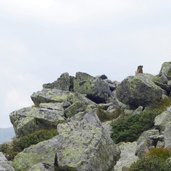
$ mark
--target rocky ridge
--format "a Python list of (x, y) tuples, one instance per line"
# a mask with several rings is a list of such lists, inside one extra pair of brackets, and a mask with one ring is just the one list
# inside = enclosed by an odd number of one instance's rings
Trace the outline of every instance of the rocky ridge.
[[(142, 73), (135, 76), (129, 76), (120, 83), (110, 80), (104, 75), (94, 77), (86, 73), (78, 72), (75, 77), (71, 76), (67, 73), (62, 74), (57, 80), (51, 83), (44, 84), (42, 90), (34, 93), (31, 96), (34, 106), (15, 111), (10, 114), (10, 119), (15, 131), (17, 138), (25, 136), (39, 130), (43, 130), (56, 129), (57, 135), (52, 138), (30, 146), (26, 148), (21, 152), (16, 155), (12, 163), (9, 170), (24, 171), (44, 170), (49, 171), (74, 171), (119, 171), (123, 169), (129, 169), (130, 165), (152, 148), (158, 147), (171, 148), (171, 109), (169, 108), (155, 118), (155, 124), (153, 128), (142, 133), (137, 142), (131, 143), (127, 143), (115, 144), (111, 138), (111, 130), (110, 123), (115, 121), (123, 115), (128, 116), (140, 115), (142, 111), (165, 98), (169, 98), (171, 90), (171, 62), (165, 62), (162, 66), (160, 72), (157, 76)], [(4, 165), (0, 163), (0, 168)]]

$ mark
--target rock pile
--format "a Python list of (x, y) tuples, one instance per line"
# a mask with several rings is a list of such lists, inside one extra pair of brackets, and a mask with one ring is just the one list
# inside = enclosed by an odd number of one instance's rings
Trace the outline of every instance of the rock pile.
[(11, 167), (11, 163), (4, 158), (2, 153), (0, 153), (0, 170), (3, 168), (10, 171), (16, 170), (17, 171), (61, 171), (113, 171), (111, 170), (119, 171), (124, 168), (128, 169), (131, 164), (153, 147), (160, 147), (171, 148), (171, 109), (169, 108), (164, 112), (155, 118), (155, 128), (142, 133), (137, 142), (129, 143), (123, 143), (116, 145), (110, 137), (110, 121), (102, 124), (100, 118), (115, 119), (120, 117), (117, 112), (118, 110), (123, 111), (125, 115), (140, 115), (143, 110), (154, 104), (164, 98), (170, 96), (171, 86), (171, 61), (163, 64), (159, 75), (155, 76), (142, 73), (135, 76), (129, 76), (120, 83), (111, 81), (104, 75), (94, 77), (86, 73), (77, 72), (75, 76), (71, 76), (67, 73), (62, 74), (57, 80), (51, 83), (44, 84), (42, 90), (32, 94), (31, 98), (34, 104), (33, 106), (21, 109), (10, 114), (10, 119), (13, 126), (18, 137), (26, 136), (38, 130), (56, 128), (57, 135), (51, 139), (44, 141), (26, 148), (16, 156), (12, 162), (14, 169)]

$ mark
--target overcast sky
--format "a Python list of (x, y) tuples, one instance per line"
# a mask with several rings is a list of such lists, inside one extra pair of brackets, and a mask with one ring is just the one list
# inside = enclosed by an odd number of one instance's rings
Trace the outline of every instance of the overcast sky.
[(0, 76), (1, 80), (0, 87), (0, 127), (6, 127), (10, 126), (9, 115), (13, 110), (17, 110), (23, 107), (31, 105), (30, 95), (35, 91), (41, 90), (43, 83), (51, 82), (55, 80), (64, 72), (69, 72), (72, 76), (78, 71), (87, 72), (93, 76), (102, 74), (106, 74), (111, 80), (116, 80), (120, 81), (130, 75), (134, 75), (137, 65), (144, 65), (144, 72), (155, 74), (159, 72), (161, 65), (164, 61), (171, 61), (171, 0), (85, 0), (87, 1), (79, 0), (0, 0)]

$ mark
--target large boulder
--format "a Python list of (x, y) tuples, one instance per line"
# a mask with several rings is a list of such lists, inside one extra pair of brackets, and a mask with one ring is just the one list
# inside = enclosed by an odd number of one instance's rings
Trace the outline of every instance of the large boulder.
[(69, 119), (69, 122), (63, 124), (59, 124), (57, 128), (58, 135), (50, 140), (42, 142), (36, 145), (31, 146), (20, 153), (14, 158), (13, 165), (16, 171), (27, 171), (32, 168), (42, 168), (46, 165), (53, 170), (54, 166), (58, 170), (64, 170), (87, 171), (107, 171), (113, 168), (114, 164), (115, 164), (119, 157), (120, 153), (119, 149), (114, 144), (108, 132), (103, 127), (100, 122), (95, 113), (88, 113), (78, 116), (79, 119), (73, 118)]
[(82, 94), (86, 94), (87, 98), (88, 98), (95, 102), (96, 103), (104, 103), (108, 101), (108, 99), (111, 95), (111, 91), (109, 86), (107, 82), (100, 78), (96, 78), (89, 75), (85, 73), (78, 72), (77, 74), (76, 72), (76, 78), (74, 80), (74, 91)]
[[(15, 130), (16, 135), (19, 136), (27, 135), (28, 134), (35, 131), (35, 130), (44, 129), (54, 128), (60, 123), (65, 121), (64, 116), (64, 111), (62, 107), (58, 106), (58, 110), (46, 109), (48, 108), (30, 107), (24, 108), (17, 111), (15, 111), (10, 114), (10, 118), (11, 122), (12, 123)], [(63, 105), (61, 104), (60, 104), (61, 106)]]
[(163, 92), (161, 88), (156, 85), (153, 81), (153, 76), (149, 74), (139, 74), (135, 76), (130, 76), (121, 82), (116, 89), (116, 95), (119, 100), (124, 103), (128, 105), (132, 108), (136, 108), (140, 106), (141, 106), (145, 107), (162, 99), (162, 96)]
[(32, 171), (31, 168), (37, 168), (44, 167), (39, 163), (45, 163), (42, 165), (48, 165), (50, 169), (51, 168), (54, 168), (54, 164), (55, 154), (58, 149), (58, 145), (59, 141), (57, 137), (55, 137), (49, 140), (45, 141), (44, 141), (25, 149), (24, 151), (20, 153), (15, 157), (13, 161), (13, 165), (16, 171), (28, 171), (28, 170)]
[(10, 162), (5, 158), (4, 154), (0, 152), (0, 171), (15, 171), (13, 167), (12, 166), (11, 162)]
[(66, 101), (67, 101), (67, 100), (70, 96), (71, 94), (72, 96), (72, 93), (68, 91), (65, 91), (57, 89), (48, 89), (46, 88), (41, 91), (36, 92), (31, 95), (31, 98), (35, 105), (38, 106), (39, 106), (40, 103), (51, 103), (49, 102), (56, 103), (54, 102), (59, 103)]

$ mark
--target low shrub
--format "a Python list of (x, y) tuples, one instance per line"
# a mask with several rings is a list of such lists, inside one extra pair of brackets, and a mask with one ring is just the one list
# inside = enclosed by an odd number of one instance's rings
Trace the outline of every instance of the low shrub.
[(143, 132), (147, 130), (152, 128), (154, 125), (154, 118), (165, 110), (166, 110), (167, 107), (171, 105), (171, 101), (170, 99), (166, 99), (164, 100), (152, 107), (143, 111), (139, 114), (137, 115), (133, 115), (121, 118), (116, 121), (118, 122), (114, 122), (111, 124), (112, 128), (112, 132), (111, 137), (115, 143), (124, 142), (132, 142), (138, 139), (138, 138), (141, 134)]
[(42, 130), (36, 131), (33, 133), (29, 134), (29, 135), (18, 138), (15, 138), (12, 143), (6, 144), (2, 144), (0, 147), (0, 151), (4, 153), (6, 156), (8, 160), (13, 160), (16, 155), (20, 152), (24, 150), (26, 148), (30, 146), (38, 143), (42, 141), (47, 140), (57, 135), (57, 131), (56, 129), (53, 129), (49, 130)]
[(129, 170), (130, 171), (171, 171), (171, 164), (168, 163), (167, 160), (170, 156), (171, 158), (171, 151), (168, 150), (163, 148), (155, 148), (151, 150), (150, 151), (150, 152), (146, 154), (146, 156), (140, 159), (136, 162), (132, 164)]

